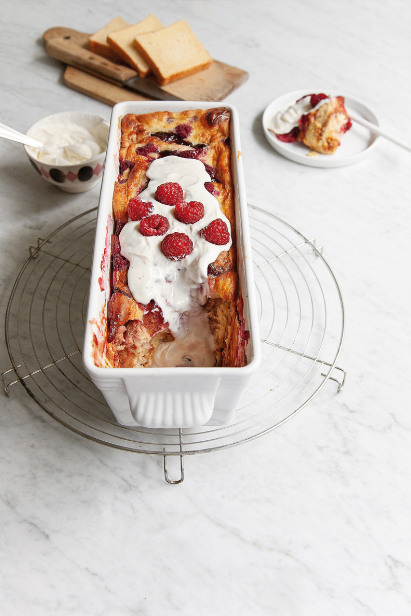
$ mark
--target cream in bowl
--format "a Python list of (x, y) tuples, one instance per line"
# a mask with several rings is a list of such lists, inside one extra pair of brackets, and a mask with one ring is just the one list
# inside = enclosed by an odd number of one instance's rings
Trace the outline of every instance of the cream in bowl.
[(27, 131), (27, 135), (43, 143), (44, 148), (40, 149), (25, 146), (26, 152), (32, 165), (47, 181), (65, 191), (76, 193), (83, 192), (91, 189), (101, 180), (108, 138), (109, 124), (99, 116), (82, 112), (61, 112), (47, 117), (37, 122)]

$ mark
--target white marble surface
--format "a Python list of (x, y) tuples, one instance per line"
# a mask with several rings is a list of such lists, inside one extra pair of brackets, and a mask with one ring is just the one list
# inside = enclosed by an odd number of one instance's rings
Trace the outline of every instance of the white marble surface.
[[(347, 314), (346, 337), (339, 364), (349, 372), (346, 388), (339, 396), (330, 382), (301, 414), (274, 432), (241, 447), (186, 459), (186, 481), (177, 487), (164, 483), (161, 458), (121, 452), (92, 443), (66, 430), (37, 407), (20, 386), (14, 387), (10, 398), (1, 397), (1, 563), (0, 594), (3, 615), (11, 616), (86, 615), (91, 616), (172, 615), (379, 616), (411, 614), (411, 468), (409, 286), (410, 188), (411, 153), (381, 139), (372, 156), (353, 167), (325, 170), (300, 166), (280, 157), (265, 143), (260, 118), (266, 105), (280, 94), (303, 88), (353, 94), (370, 104), (387, 130), (411, 140), (410, 5), (403, 0), (353, 2), (304, 1), (152, 0), (149, 10), (143, 3), (79, 2), (64, 3), (16, 1), (2, 4), (1, 65), (1, 121), (21, 131), (48, 114), (71, 109), (89, 110), (108, 117), (111, 109), (64, 87), (60, 63), (47, 57), (40, 42), (43, 30), (59, 25), (92, 32), (118, 14), (133, 23), (153, 11), (166, 25), (185, 16), (213, 57), (250, 71), (250, 80), (227, 99), (239, 109), (248, 200), (271, 211), (320, 242), (342, 288)], [(1, 204), (1, 310), (3, 318), (13, 282), (33, 242), (79, 212), (97, 204), (98, 188), (82, 195), (68, 195), (45, 183), (31, 168), (20, 145), (0, 141)], [(7, 352), (2, 344), (0, 369), (9, 367)]]

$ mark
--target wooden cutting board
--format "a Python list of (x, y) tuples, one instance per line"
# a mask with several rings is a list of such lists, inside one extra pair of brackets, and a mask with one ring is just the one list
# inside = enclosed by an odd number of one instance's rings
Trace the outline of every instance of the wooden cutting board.
[[(235, 67), (214, 60), (208, 69), (176, 81), (163, 87), (163, 89), (185, 100), (200, 101), (220, 101), (248, 79), (248, 73)], [(146, 96), (117, 85), (113, 82), (88, 73), (73, 66), (67, 66), (64, 75), (64, 83), (69, 87), (109, 105), (128, 100), (149, 100)], [(43, 37), (47, 52), (54, 57), (66, 63), (73, 63), (73, 53), (80, 53), (84, 56), (94, 56), (96, 68), (107, 67), (107, 60), (88, 51), (88, 43), (89, 35), (78, 31), (65, 28), (52, 28), (44, 33)], [(123, 67), (121, 71), (129, 71), (132, 77), (133, 70)], [(146, 78), (156, 83), (154, 77), (150, 76)]]
[(120, 102), (127, 101), (134, 101), (149, 100), (145, 96), (124, 88), (118, 86), (93, 76), (71, 66), (67, 66), (64, 73), (64, 82), (66, 86), (106, 104), (112, 106)]

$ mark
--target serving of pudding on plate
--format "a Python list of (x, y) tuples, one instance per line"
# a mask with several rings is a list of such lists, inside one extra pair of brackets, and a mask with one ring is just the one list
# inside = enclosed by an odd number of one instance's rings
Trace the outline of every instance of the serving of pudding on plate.
[(302, 142), (312, 150), (324, 154), (334, 154), (341, 143), (341, 137), (351, 128), (352, 124), (345, 107), (344, 96), (329, 96), (323, 93), (307, 95), (299, 99), (285, 110), (278, 111), (272, 120), (268, 130), (277, 137), (280, 142), (291, 143), (295, 141)]

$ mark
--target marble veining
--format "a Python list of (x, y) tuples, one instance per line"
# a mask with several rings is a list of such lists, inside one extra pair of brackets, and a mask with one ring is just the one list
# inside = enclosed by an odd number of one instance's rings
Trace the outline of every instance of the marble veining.
[[(222, 452), (186, 457), (184, 484), (172, 487), (164, 482), (161, 457), (132, 454), (104, 447), (68, 431), (41, 410), (19, 385), (12, 388), (10, 399), (3, 396), (0, 417), (1, 494), (0, 589), (2, 612), (8, 616), (150, 616), (165, 615), (406, 616), (411, 613), (410, 463), (411, 459), (409, 282), (410, 178), (411, 154), (381, 138), (371, 156), (354, 166), (327, 170), (305, 167), (284, 159), (266, 143), (260, 122), (265, 107), (279, 95), (306, 87), (338, 94), (353, 94), (370, 104), (385, 129), (406, 140), (411, 139), (409, 58), (411, 9), (403, 0), (328, 3), (324, 0), (277, 2), (153, 0), (148, 10), (142, 5), (71, 1), (70, 5), (44, 0), (38, 4), (20, 0), (2, 5), (1, 64), (2, 122), (22, 132), (45, 115), (68, 110), (89, 111), (110, 119), (110, 108), (63, 86), (61, 64), (45, 55), (40, 36), (48, 28), (60, 25), (92, 33), (119, 13), (132, 24), (152, 12), (166, 25), (184, 17), (214, 58), (250, 71), (250, 80), (226, 99), (239, 110), (247, 194), (251, 203), (269, 210), (321, 244), (343, 292), (347, 321), (344, 345), (338, 364), (348, 371), (347, 385), (340, 395), (330, 382), (296, 418), (261, 439)], [(11, 288), (32, 244), (73, 216), (98, 204), (99, 187), (80, 195), (67, 195), (44, 181), (32, 169), (20, 145), (0, 140), (1, 208), (1, 313), (3, 319)], [(4, 343), (0, 352), (0, 370), (10, 367)], [(173, 459), (170, 472), (178, 472)]]

